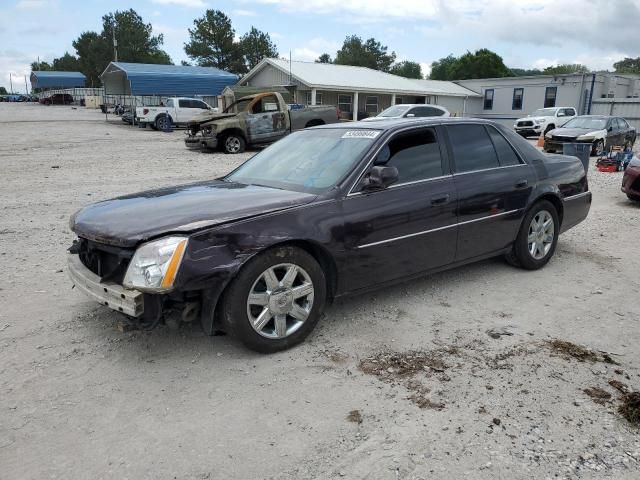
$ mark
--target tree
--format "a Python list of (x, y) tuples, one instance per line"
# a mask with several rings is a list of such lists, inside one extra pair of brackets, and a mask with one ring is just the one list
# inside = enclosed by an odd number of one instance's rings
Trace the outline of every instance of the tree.
[(164, 39), (162, 34), (154, 36), (152, 32), (152, 25), (145, 23), (141, 17), (132, 9), (125, 11), (116, 11), (103, 16), (103, 28), (100, 34), (90, 31), (82, 33), (72, 44), (76, 52), (80, 71), (85, 74), (90, 85), (99, 84), (99, 76), (114, 57), (113, 39), (115, 35), (118, 44), (118, 60), (124, 62), (167, 64), (172, 63), (168, 54), (161, 48)]
[(8, 93), (8, 92), (5, 87), (1, 86), (0, 87), (0, 95), (7, 95)]
[(56, 58), (53, 61), (53, 70), (58, 71), (80, 71), (80, 63), (77, 57), (71, 55), (66, 51), (62, 57)]
[(395, 60), (396, 56), (395, 52), (387, 53), (388, 47), (384, 46), (373, 38), (368, 39), (363, 43), (362, 39), (355, 35), (346, 37), (342, 47), (336, 54), (334, 64), (360, 66), (388, 72)]
[(199, 65), (213, 67), (241, 74), (245, 68), (239, 45), (234, 42), (235, 31), (232, 26), (231, 21), (222, 11), (208, 9), (202, 17), (194, 20), (194, 29), (188, 29), (190, 40), (184, 47), (186, 54)]
[(37, 61), (31, 63), (31, 71), (48, 71), (52, 70), (52, 66), (47, 62), (37, 62)]
[(584, 73), (589, 73), (589, 68), (584, 65), (580, 64), (561, 64), (559, 65), (546, 67), (543, 71), (543, 74), (548, 75), (561, 74)]
[(408, 78), (417, 79), (423, 79), (421, 68), (419, 63), (410, 61), (403, 61), (393, 65), (390, 70), (390, 73), (400, 76)]
[(458, 59), (451, 54), (446, 57), (442, 58), (437, 61), (432, 62), (431, 68), (430, 79), (439, 80), (449, 80), (453, 79), (452, 74), (452, 70)]
[(513, 76), (534, 76), (543, 75), (542, 71), (538, 69), (528, 69), (514, 68), (510, 68), (511, 72)]
[(473, 53), (468, 52), (459, 57), (455, 57), (451, 55), (432, 63), (431, 79), (444, 80), (458, 80), (480, 78), (494, 78), (511, 76), (511, 72), (504, 63), (501, 57), (494, 52), (487, 49), (480, 49)]
[(269, 34), (261, 31), (252, 26), (250, 31), (242, 36), (240, 40), (240, 49), (244, 58), (245, 63), (247, 70), (254, 68), (259, 62), (265, 58), (278, 58), (278, 53), (276, 45), (271, 40)]
[(333, 62), (329, 54), (327, 53), (323, 53), (319, 58), (315, 60), (315, 63), (333, 63)]
[(614, 63), (613, 65), (616, 73), (629, 74), (640, 74), (640, 57), (636, 58), (631, 58), (627, 57), (620, 61)]

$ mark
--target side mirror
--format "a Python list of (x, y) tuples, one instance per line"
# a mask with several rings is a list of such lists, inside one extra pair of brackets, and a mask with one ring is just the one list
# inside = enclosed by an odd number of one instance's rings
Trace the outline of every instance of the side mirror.
[(607, 129), (608, 133), (609, 132), (613, 131), (613, 127), (611, 126), (610, 125)]
[(410, 113), (405, 116), (408, 118), (414, 118), (415, 116), (415, 114), (411, 113)]
[(399, 173), (397, 167), (383, 166), (374, 166), (364, 181), (363, 188), (367, 191), (384, 189), (396, 182), (399, 178)]

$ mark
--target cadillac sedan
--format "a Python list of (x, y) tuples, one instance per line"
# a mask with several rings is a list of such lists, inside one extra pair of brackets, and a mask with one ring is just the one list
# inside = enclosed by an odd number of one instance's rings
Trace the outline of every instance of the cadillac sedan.
[(503, 126), (487, 121), (471, 119), (431, 118), (368, 123), (337, 124), (298, 131), (260, 152), (231, 173), (219, 179), (125, 196), (87, 206), (72, 216), (69, 224), (78, 237), (69, 251), (69, 274), (77, 288), (107, 307), (135, 318), (148, 328), (176, 316), (184, 322), (199, 321), (208, 335), (219, 329), (236, 334), (249, 348), (262, 352), (280, 351), (301, 342), (318, 323), (326, 303), (337, 297), (361, 292), (503, 254), (511, 264), (530, 270), (542, 268), (553, 257), (559, 235), (585, 219), (592, 203), (584, 168), (578, 158), (544, 154)]

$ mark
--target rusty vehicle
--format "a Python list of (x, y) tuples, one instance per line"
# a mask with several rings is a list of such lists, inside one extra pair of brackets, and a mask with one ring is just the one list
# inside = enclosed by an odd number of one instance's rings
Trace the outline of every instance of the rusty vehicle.
[(297, 131), (271, 145), (222, 178), (134, 194), (89, 205), (72, 216), (69, 228), (78, 236), (69, 253), (69, 272), (75, 287), (109, 308), (133, 316), (148, 329), (177, 315), (181, 322), (200, 322), (208, 335), (221, 330), (234, 334), (251, 349), (263, 352), (282, 350), (301, 342), (319, 321), (325, 304), (340, 296), (362, 292), (503, 254), (509, 263), (531, 271), (544, 267), (553, 257), (559, 235), (586, 219), (592, 201), (585, 170), (578, 157), (544, 154), (508, 128), (484, 119), (428, 118), (334, 124)]
[(204, 112), (187, 124), (187, 136), (184, 144), (190, 149), (216, 149), (220, 147), (226, 153), (233, 154), (243, 152), (248, 145), (258, 145), (271, 143), (280, 139), (293, 131), (311, 127), (339, 122), (337, 107), (331, 106), (312, 106), (300, 108), (292, 108), (284, 100), (281, 94), (276, 92), (267, 92), (241, 98), (219, 114)]
[(621, 190), (631, 200), (640, 202), (640, 159), (634, 157), (628, 164), (624, 172)]

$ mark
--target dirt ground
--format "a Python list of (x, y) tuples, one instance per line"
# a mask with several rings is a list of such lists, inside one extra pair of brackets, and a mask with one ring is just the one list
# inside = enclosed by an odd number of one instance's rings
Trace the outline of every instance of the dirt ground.
[[(624, 389), (640, 391), (640, 264), (639, 245), (640, 205), (631, 204), (620, 191), (621, 174), (589, 172), (594, 201), (588, 220), (561, 237), (556, 256), (546, 268), (535, 272), (520, 271), (497, 259), (435, 275), (372, 294), (343, 300), (330, 307), (316, 330), (302, 346), (267, 357), (249, 352), (230, 337), (205, 337), (197, 328), (121, 333), (115, 328), (119, 315), (72, 290), (66, 272), (65, 251), (73, 239), (68, 227), (68, 216), (87, 203), (138, 190), (210, 178), (225, 173), (251, 154), (234, 156), (188, 152), (182, 144), (183, 132), (159, 133), (106, 122), (99, 112), (77, 108), (1, 103), (0, 112), (0, 270), (0, 446), (0, 479), (421, 479), (640, 478), (640, 431), (618, 412)], [(584, 346), (591, 353), (577, 355), (575, 344)]]

